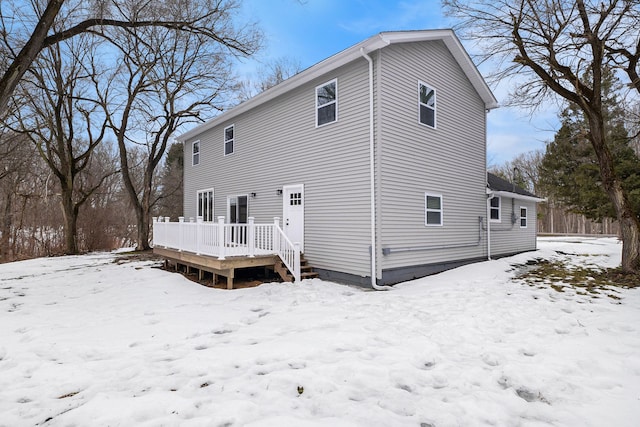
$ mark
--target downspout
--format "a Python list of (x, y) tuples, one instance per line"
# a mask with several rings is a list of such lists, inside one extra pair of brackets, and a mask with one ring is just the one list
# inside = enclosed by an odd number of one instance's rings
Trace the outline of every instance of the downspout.
[[(491, 244), (490, 237), (491, 239), (490, 227), (491, 220), (490, 213), (490, 201), (493, 196), (493, 192), (490, 191), (487, 193), (486, 206), (487, 236), (487, 260), (491, 261)], [(484, 123), (484, 127), (485, 153), (485, 175), (486, 189), (489, 189), (488, 176), (486, 168), (487, 132), (487, 116), (491, 110), (487, 108), (486, 111)]]
[(493, 192), (489, 192), (488, 194), (487, 192), (486, 207), (487, 229), (487, 260), (491, 260), (491, 240), (490, 242), (491, 235), (491, 231), (490, 233), (491, 228), (490, 223), (491, 225), (490, 214), (490, 201), (493, 196)]
[(360, 50), (361, 55), (368, 61), (369, 65), (369, 150), (370, 172), (370, 192), (371, 207), (370, 205), (371, 216), (370, 220), (371, 226), (371, 287), (376, 290), (391, 290), (391, 286), (380, 286), (376, 284), (377, 268), (377, 251), (376, 228), (375, 195), (375, 179), (374, 156), (374, 88), (373, 61), (371, 57), (365, 52), (362, 46)]

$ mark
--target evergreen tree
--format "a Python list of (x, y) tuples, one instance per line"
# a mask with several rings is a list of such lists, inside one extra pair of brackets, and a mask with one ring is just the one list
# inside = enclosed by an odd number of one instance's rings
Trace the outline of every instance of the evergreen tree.
[(183, 180), (184, 162), (183, 143), (173, 143), (168, 150), (160, 179), (160, 197), (158, 203), (158, 214), (161, 216), (169, 216), (173, 220), (177, 220), (177, 217), (182, 216), (183, 212)]
[[(544, 193), (572, 211), (584, 215), (590, 219), (600, 221), (604, 218), (616, 218), (615, 210), (602, 186), (598, 161), (592, 145), (588, 139), (588, 124), (582, 112), (572, 104), (561, 113), (561, 127), (556, 134), (553, 141), (547, 145), (541, 166), (541, 183)], [(613, 73), (608, 72), (605, 79), (606, 97), (603, 101), (604, 111), (605, 136), (614, 160), (614, 169), (629, 197), (631, 204), (636, 215), (640, 214), (640, 160), (630, 145), (630, 139), (625, 126), (625, 112), (620, 106), (616, 96), (617, 82)]]

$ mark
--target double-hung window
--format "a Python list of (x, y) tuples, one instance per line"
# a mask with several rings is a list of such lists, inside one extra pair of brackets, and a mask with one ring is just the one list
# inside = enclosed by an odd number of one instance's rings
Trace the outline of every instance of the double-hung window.
[(317, 87), (316, 88), (316, 125), (317, 127), (337, 121), (337, 78), (331, 81)]
[(419, 122), (427, 126), (434, 128), (436, 127), (436, 93), (435, 89), (421, 82), (418, 82), (419, 94)]
[(198, 190), (197, 193), (197, 216), (202, 218), (206, 222), (210, 222), (214, 221), (214, 189)]
[(199, 164), (200, 158), (200, 141), (194, 141), (192, 145), (192, 165), (194, 166)]
[(520, 228), (527, 228), (527, 208), (525, 207), (520, 207)]
[(234, 151), (234, 136), (235, 132), (234, 125), (230, 125), (224, 129), (224, 152), (225, 156), (233, 153)]
[(425, 193), (425, 226), (443, 226), (443, 209), (442, 196), (440, 195)]
[(500, 222), (501, 220), (500, 214), (501, 206), (501, 200), (499, 196), (495, 196), (490, 199), (490, 221), (495, 222)]

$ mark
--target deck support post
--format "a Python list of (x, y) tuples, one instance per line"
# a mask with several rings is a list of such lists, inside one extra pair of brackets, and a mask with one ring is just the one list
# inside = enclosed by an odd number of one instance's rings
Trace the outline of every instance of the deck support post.
[(230, 269), (228, 274), (227, 277), (227, 289), (231, 290), (232, 289), (233, 289), (234, 271), (234, 269)]

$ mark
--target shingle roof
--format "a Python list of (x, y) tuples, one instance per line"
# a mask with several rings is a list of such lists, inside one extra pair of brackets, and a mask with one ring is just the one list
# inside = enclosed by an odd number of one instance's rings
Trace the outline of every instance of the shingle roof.
[(488, 172), (487, 177), (488, 187), (492, 190), (497, 191), (501, 191), (514, 193), (525, 196), (532, 197), (539, 197), (534, 194), (522, 188), (517, 186), (510, 182), (494, 174)]

